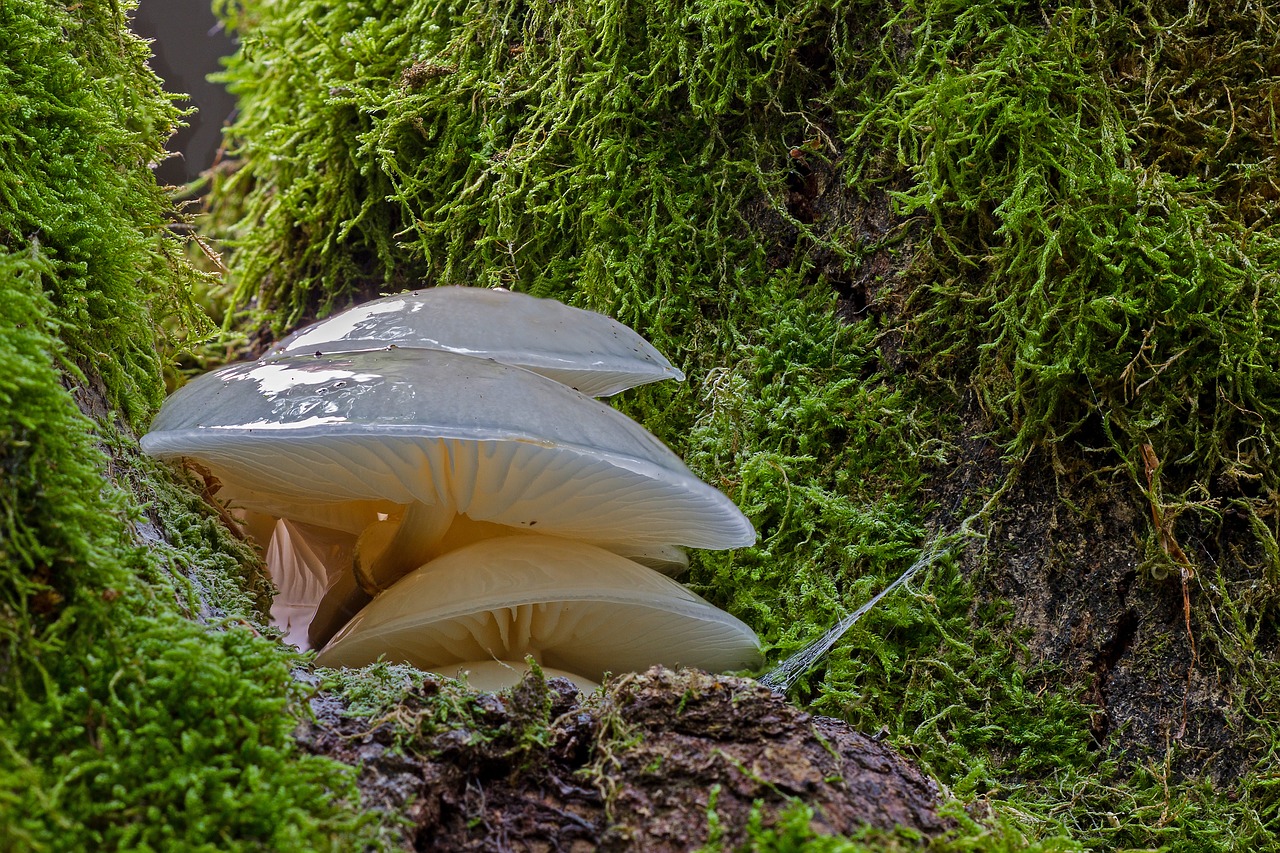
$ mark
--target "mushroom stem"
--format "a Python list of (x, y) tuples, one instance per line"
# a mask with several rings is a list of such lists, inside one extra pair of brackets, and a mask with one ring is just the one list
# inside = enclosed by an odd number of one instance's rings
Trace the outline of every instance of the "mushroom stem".
[(361, 590), (370, 595), (375, 595), (435, 556), (441, 541), (453, 525), (456, 514), (451, 508), (415, 502), (408, 505), (401, 516), (371, 523), (360, 535), (355, 546), (353, 566), (356, 580)]
[(314, 617), (308, 629), (308, 641), (312, 649), (322, 649), (336, 633), (372, 601), (372, 597), (361, 589), (355, 579), (353, 572), (343, 571), (332, 583), (319, 603)]
[(261, 554), (266, 555), (276, 530), (278, 520), (276, 516), (254, 511), (239, 509), (232, 509), (231, 513), (239, 522), (241, 530), (250, 541), (257, 546)]
[(271, 622), (285, 632), (285, 641), (304, 649), (308, 648), (309, 627), (315, 620), (317, 608), (335, 581), (351, 563), (354, 538), (351, 534), (292, 521), (261, 516), (250, 520), (258, 522), (268, 519), (272, 522), (270, 535), (265, 535), (261, 529), (256, 534), (266, 542), (264, 557), (270, 577), (277, 590), (271, 609)]

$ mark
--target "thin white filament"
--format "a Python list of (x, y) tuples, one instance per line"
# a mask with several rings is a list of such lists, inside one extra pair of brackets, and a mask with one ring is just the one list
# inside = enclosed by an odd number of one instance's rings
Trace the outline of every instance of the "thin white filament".
[(933, 537), (917, 559), (897, 578), (867, 602), (842, 618), (819, 638), (786, 659), (761, 678), (758, 682), (778, 693), (786, 693), (805, 672), (829, 652), (834, 645), (868, 612), (885, 597), (908, 582), (919, 570), (930, 565), (949, 550), (948, 540), (970, 535), (973, 522), (983, 516), (1008, 487), (1007, 481), (998, 492), (989, 499), (981, 510), (966, 518), (953, 534), (938, 534)]

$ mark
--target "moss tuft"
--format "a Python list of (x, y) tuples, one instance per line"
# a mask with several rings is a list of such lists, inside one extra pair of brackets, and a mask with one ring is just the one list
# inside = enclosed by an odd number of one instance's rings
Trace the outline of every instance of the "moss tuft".
[(0, 799), (11, 812), (0, 839), (25, 850), (140, 849), (344, 849), (362, 833), (359, 819), (342, 814), (341, 805), (357, 802), (353, 771), (326, 759), (298, 756), (292, 740), (301, 689), (278, 645), (239, 625), (212, 631), (173, 614), (139, 617), (120, 607), (111, 634), (48, 673), (55, 684), (77, 686), (8, 707), (0, 732), (11, 750), (0, 763)]
[[(138, 456), (129, 428), (146, 420), (164, 392), (155, 318), (172, 312), (187, 331), (198, 328), (186, 295), (197, 274), (182, 261), (182, 246), (164, 228), (176, 215), (147, 168), (178, 116), (144, 63), (148, 48), (125, 30), (126, 4), (95, 0), (65, 6), (30, 0), (0, 2), (0, 261), (0, 850), (129, 850), (346, 849), (366, 838), (349, 767), (300, 755), (292, 736), (303, 695), (290, 670), (301, 661), (250, 626), (263, 601), (261, 581), (251, 582), (258, 560), (219, 525), (211, 509)], [(217, 604), (200, 608), (193, 584)]]
[(0, 466), (4, 487), (0, 489), (0, 514), (4, 519), (2, 547), (5, 569), (0, 579), (0, 605), (3, 609), (0, 661), (13, 695), (39, 689), (49, 678), (45, 663), (81, 651), (67, 644), (78, 621), (87, 637), (107, 631), (108, 610), (95, 601), (107, 589), (121, 589), (128, 583), (127, 565), (141, 556), (130, 545), (121, 521), (123, 502), (117, 493), (103, 494), (102, 469), (107, 461), (95, 442), (92, 426), (63, 386), (56, 365), (66, 351), (53, 336), (52, 306), (40, 287), (51, 264), (34, 248), (26, 254), (0, 254), (0, 403)]
[(147, 44), (127, 34), (123, 7), (116, 3), (89, 2), (65, 5), (16, 0), (0, 6), (0, 28), (8, 50), (0, 70), (0, 161), (0, 247), (17, 254), (34, 247), (46, 261), (39, 274), (53, 309), (48, 312), (75, 363), (92, 366), (105, 382), (111, 404), (136, 427), (164, 397), (157, 343), (157, 318), (173, 315), (192, 329), (208, 326), (187, 295), (196, 273), (182, 260), (182, 245), (166, 231), (176, 213), (150, 174), (149, 165), (162, 156), (163, 141), (175, 128), (180, 116), (145, 63), (151, 55)]
[[(1276, 165), (1258, 162), (1248, 143), (1232, 149), (1241, 160), (1222, 159), (1202, 168), (1169, 170), (1167, 160), (1187, 153), (1168, 139), (1170, 113), (1191, 110), (1191, 80), (1178, 93), (1167, 88), (1185, 69), (1166, 69), (1161, 52), (1194, 35), (1198, 19), (1169, 20), (1169, 36), (1144, 26), (1155, 54), (1144, 59), (1163, 84), (1139, 103), (1131, 49), (1118, 49), (1106, 38), (1122, 25), (1108, 9), (1060, 7), (1047, 23), (1015, 4), (966, 5), (924, 3), (911, 27), (930, 36), (919, 44), (909, 70), (860, 129), (896, 151), (913, 176), (913, 187), (896, 195), (902, 213), (933, 222), (931, 246), (919, 262), (927, 284), (912, 293), (912, 310), (925, 330), (910, 341), (939, 375), (974, 386), (1018, 457), (1035, 446), (1075, 438), (1109, 443), (1142, 483), (1141, 447), (1151, 444), (1166, 476), (1188, 500), (1222, 475), (1236, 494), (1271, 496), (1279, 485), (1270, 458), (1280, 390), (1280, 278), (1280, 237), (1274, 228), (1241, 214), (1241, 181), (1260, 190), (1276, 177)], [(1251, 112), (1257, 95), (1240, 93)]]

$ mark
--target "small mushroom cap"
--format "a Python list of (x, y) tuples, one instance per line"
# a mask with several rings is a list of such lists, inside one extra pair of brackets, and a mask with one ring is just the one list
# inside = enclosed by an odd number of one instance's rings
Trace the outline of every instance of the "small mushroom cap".
[(445, 555), (416, 570), (378, 596), (335, 636), (316, 658), (319, 665), (356, 667), (375, 662), (381, 657), (443, 672), (448, 665), (477, 660), (521, 660), (530, 653), (543, 664), (600, 682), (606, 672), (640, 671), (656, 664), (720, 671), (756, 668), (761, 659), (758, 639), (749, 627), (667, 577), (592, 545), (542, 536), (518, 535), (486, 540)]
[(440, 351), (399, 349), (320, 358), (304, 357), (233, 365), (196, 379), (170, 397), (141, 441), (145, 453), (164, 459), (197, 458), (223, 483), (223, 494), (248, 510), (297, 519), (291, 506), (364, 501), (368, 513), (381, 501), (404, 505), (417, 501), (449, 514), (591, 541), (721, 548), (750, 545), (756, 537), (749, 522), (725, 495), (697, 479), (662, 442), (620, 413), (565, 386), (523, 369)]
[(366, 302), (289, 335), (269, 352), (266, 359), (284, 356), (344, 353), (395, 347), (433, 349), (486, 358), (529, 369), (595, 397), (612, 395), (628, 388), (665, 379), (682, 380), (685, 376), (639, 334), (607, 316), (524, 294), (483, 288), (444, 286), (409, 292)]

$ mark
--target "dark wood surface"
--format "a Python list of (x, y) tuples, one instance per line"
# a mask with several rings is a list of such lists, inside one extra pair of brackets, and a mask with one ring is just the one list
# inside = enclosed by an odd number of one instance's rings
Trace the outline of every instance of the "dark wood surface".
[(209, 0), (142, 0), (134, 17), (133, 28), (138, 35), (152, 41), (153, 54), (152, 67), (165, 82), (165, 90), (189, 96), (179, 105), (196, 107), (197, 111), (185, 119), (188, 126), (179, 130), (169, 142), (168, 149), (176, 154), (158, 166), (156, 173), (159, 181), (169, 184), (183, 184), (193, 179), (214, 162), (221, 142), (222, 128), (234, 109), (233, 99), (222, 86), (208, 81), (206, 76), (221, 69), (220, 58), (234, 52), (234, 43), (214, 17)]

